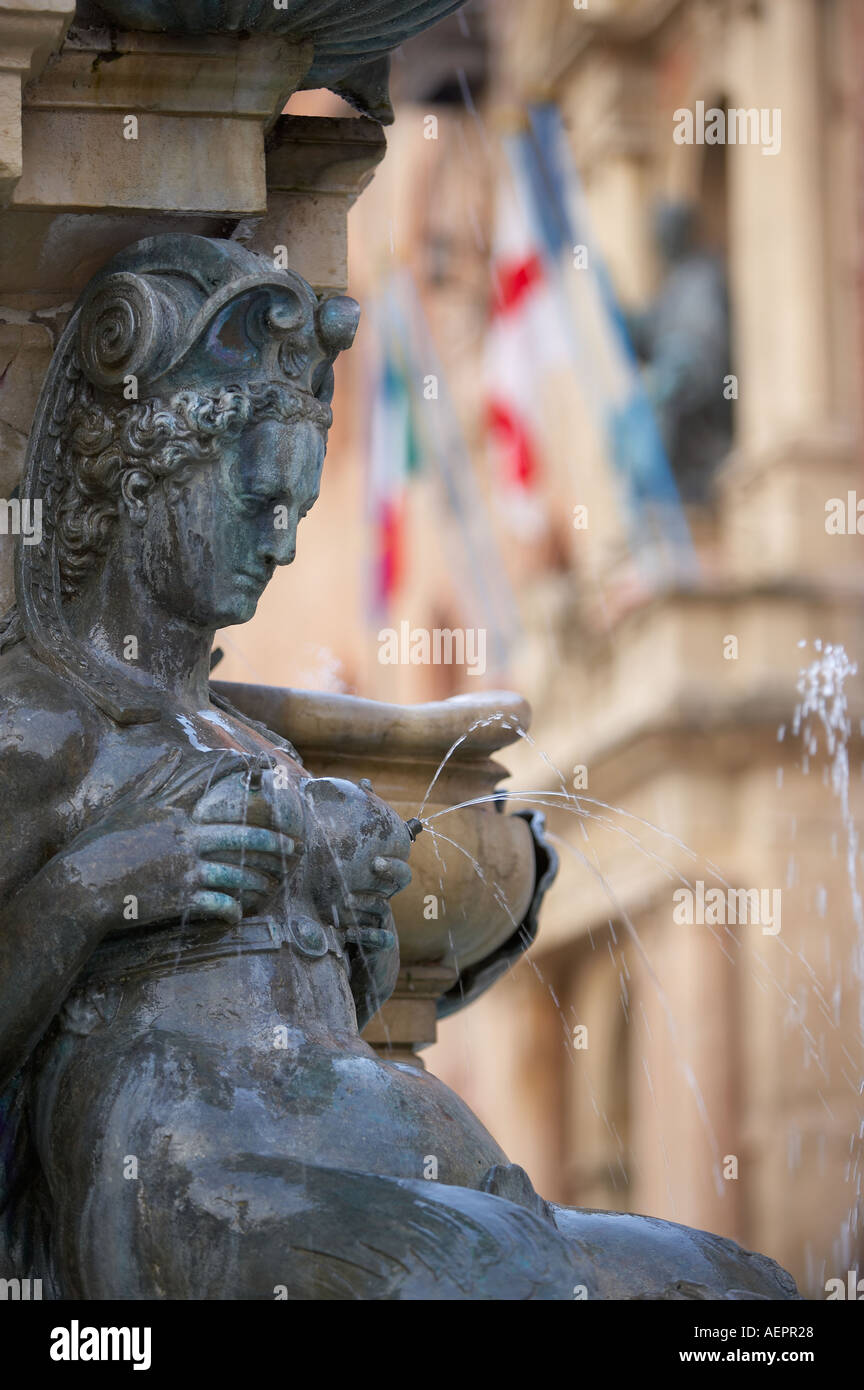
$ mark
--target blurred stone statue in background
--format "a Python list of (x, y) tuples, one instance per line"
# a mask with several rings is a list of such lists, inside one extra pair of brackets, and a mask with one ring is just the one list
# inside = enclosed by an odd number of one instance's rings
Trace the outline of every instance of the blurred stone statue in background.
[(645, 387), (656, 415), (667, 456), (683, 502), (705, 505), (710, 500), (715, 472), (731, 448), (732, 426), (730, 371), (730, 320), (726, 274), (718, 255), (697, 244), (695, 207), (686, 203), (668, 202), (658, 205), (654, 226), (655, 245), (666, 272), (656, 297), (644, 312), (628, 315), (628, 326), (637, 355), (647, 364)]

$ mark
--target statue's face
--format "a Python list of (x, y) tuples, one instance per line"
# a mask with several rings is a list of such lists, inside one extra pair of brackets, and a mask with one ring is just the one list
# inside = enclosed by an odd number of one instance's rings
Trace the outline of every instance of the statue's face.
[(224, 441), (218, 461), (199, 464), (181, 481), (169, 479), (150, 493), (141, 552), (143, 580), (163, 610), (209, 629), (249, 621), (277, 565), (288, 564), (295, 558), (298, 523), (318, 498), (325, 446), (321, 431), (309, 421), (267, 420), (249, 427), (237, 438)]

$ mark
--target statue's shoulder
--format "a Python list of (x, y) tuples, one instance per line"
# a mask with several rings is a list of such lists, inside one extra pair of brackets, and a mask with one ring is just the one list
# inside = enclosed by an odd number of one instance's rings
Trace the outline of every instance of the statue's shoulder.
[(5, 652), (0, 659), (0, 758), (6, 766), (26, 762), (29, 774), (35, 774), (40, 764), (50, 766), (52, 779), (63, 781), (81, 774), (92, 761), (105, 719), (89, 700), (32, 654), (22, 641)]

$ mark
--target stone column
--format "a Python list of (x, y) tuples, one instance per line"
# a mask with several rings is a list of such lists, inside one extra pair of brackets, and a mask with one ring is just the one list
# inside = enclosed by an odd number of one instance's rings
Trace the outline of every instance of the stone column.
[[(861, 571), (860, 548), (825, 532), (825, 502), (856, 487), (859, 466), (852, 419), (838, 405), (838, 377), (830, 279), (826, 257), (832, 211), (826, 152), (836, 120), (827, 100), (828, 67), (823, 52), (826, 36), (825, 10), (813, 0), (777, 0), (766, 6), (764, 24), (738, 26), (730, 57), (730, 99), (740, 106), (766, 107), (780, 115), (780, 152), (766, 155), (756, 144), (729, 149), (730, 263), (734, 304), (734, 369), (738, 378), (737, 452), (723, 481), (727, 562), (736, 578), (777, 580), (793, 574), (798, 578), (837, 581)], [(766, 225), (782, 229), (782, 234), (766, 236)]]

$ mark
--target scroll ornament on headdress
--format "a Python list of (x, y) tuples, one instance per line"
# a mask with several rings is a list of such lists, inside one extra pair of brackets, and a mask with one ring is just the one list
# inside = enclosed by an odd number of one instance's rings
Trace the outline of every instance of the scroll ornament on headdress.
[(4, 620), (6, 646), (13, 626), (43, 662), (77, 687), (119, 724), (158, 720), (160, 711), (137, 682), (111, 667), (72, 635), (64, 615), (54, 519), (68, 477), (63, 437), (65, 419), (84, 390), (105, 406), (125, 404), (124, 387), (134, 378), (137, 400), (170, 400), (177, 392), (276, 384), (289, 398), (291, 410), (329, 427), (335, 356), (352, 343), (360, 310), (353, 300), (339, 296), (320, 300), (304, 279), (235, 243), (185, 235), (166, 235), (143, 240), (115, 256), (91, 281), (78, 302), (54, 354), (37, 406), (21, 488), (22, 496), (43, 499), (42, 542), (32, 546), (17, 545), (15, 571), (17, 609)]

